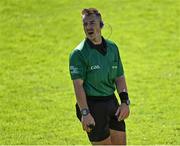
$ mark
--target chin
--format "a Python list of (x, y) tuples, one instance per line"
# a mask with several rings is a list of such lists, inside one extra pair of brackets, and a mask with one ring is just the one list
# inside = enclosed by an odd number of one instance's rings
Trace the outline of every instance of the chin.
[(92, 41), (96, 38), (95, 37), (87, 36), (88, 39)]

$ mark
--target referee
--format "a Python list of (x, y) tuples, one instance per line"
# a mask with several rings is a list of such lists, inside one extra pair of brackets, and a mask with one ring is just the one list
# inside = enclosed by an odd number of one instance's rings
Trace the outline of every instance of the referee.
[[(117, 144), (124, 145), (126, 144), (126, 128), (124, 119), (128, 117), (130, 112), (129, 107), (130, 102), (128, 96), (124, 73), (119, 53), (118, 48), (114, 42), (107, 40), (101, 36), (101, 30), (104, 24), (103, 23), (100, 12), (94, 8), (82, 9), (82, 18), (84, 30), (86, 37), (72, 52), (70, 55), (70, 64), (69, 66), (71, 78), (73, 82), (77, 102), (76, 107), (76, 113), (79, 120), (81, 121), (83, 129), (87, 132), (88, 138), (93, 145), (101, 144), (100, 145), (106, 144), (113, 145)], [(116, 97), (114, 93), (116, 88), (117, 90), (122, 104), (119, 104)]]

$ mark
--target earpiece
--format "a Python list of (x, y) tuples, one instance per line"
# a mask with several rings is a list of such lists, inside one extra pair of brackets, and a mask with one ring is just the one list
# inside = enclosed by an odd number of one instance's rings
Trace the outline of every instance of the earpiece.
[(104, 24), (102, 20), (100, 22), (100, 28), (103, 28)]

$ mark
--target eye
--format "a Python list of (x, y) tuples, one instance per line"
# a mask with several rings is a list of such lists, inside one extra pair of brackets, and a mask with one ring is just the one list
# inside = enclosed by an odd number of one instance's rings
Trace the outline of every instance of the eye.
[(95, 24), (94, 20), (93, 22), (90, 22), (90, 25), (94, 25)]
[(87, 22), (84, 22), (83, 25), (86, 26), (87, 26)]

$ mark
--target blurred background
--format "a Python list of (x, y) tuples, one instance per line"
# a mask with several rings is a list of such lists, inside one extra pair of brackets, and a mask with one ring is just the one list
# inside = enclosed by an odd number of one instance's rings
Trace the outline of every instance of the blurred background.
[(85, 37), (83, 30), (81, 16), (81, 9), (86, 8), (93, 7), (98, 9), (101, 13), (105, 25), (103, 29), (103, 36), (113, 41), (118, 45), (125, 71), (129, 94), (131, 101), (131, 116), (126, 120), (127, 130), (127, 140), (129, 145), (150, 144), (172, 144), (176, 145), (180, 144), (180, 48), (180, 0), (105, 0), (101, 1), (97, 0), (36, 0), (1, 0), (0, 3), (0, 144), (61, 144), (65, 145), (84, 144), (90, 144), (87, 137), (75, 115), (75, 98), (71, 79), (69, 73), (69, 54)]

